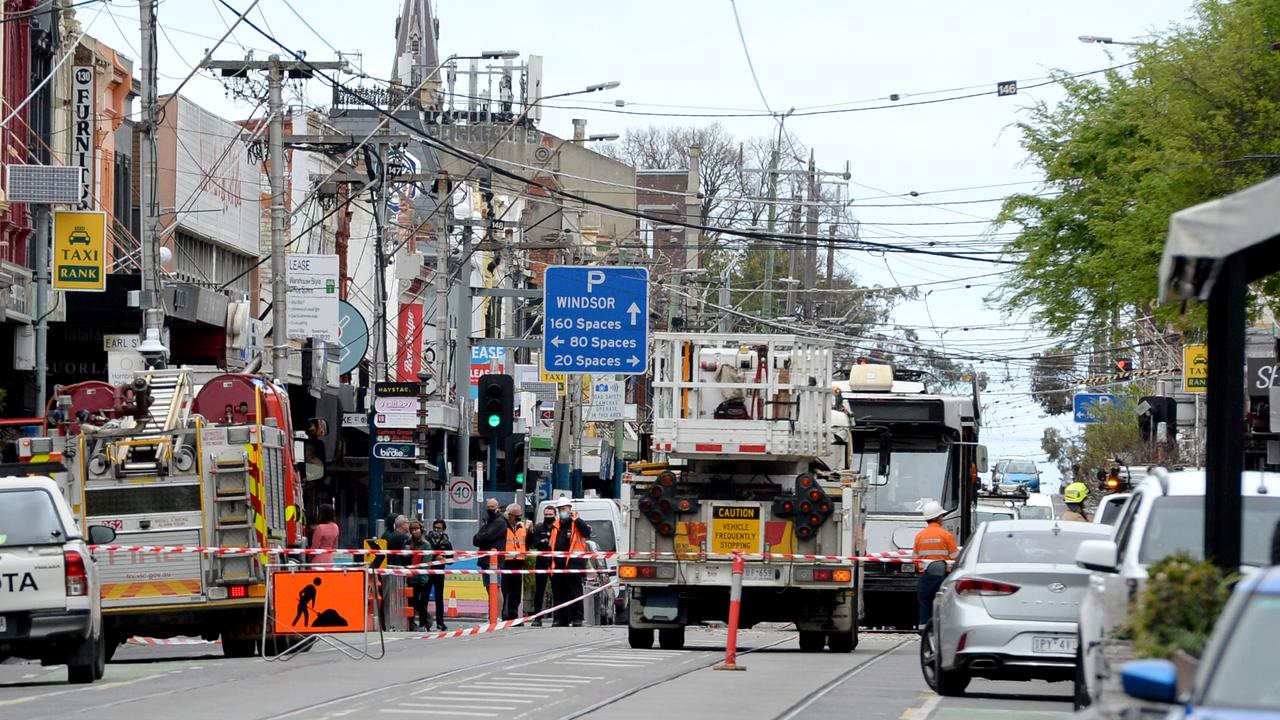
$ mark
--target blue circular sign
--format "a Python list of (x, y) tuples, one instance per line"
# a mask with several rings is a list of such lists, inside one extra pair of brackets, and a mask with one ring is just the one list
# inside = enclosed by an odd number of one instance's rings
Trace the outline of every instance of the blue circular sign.
[(352, 372), (365, 357), (370, 343), (368, 325), (361, 313), (350, 303), (344, 300), (339, 300), (339, 327), (338, 340), (341, 347), (339, 354), (339, 374), (344, 375)]

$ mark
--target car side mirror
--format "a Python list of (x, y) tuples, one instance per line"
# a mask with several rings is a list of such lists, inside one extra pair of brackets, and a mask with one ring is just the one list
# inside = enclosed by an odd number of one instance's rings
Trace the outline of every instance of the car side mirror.
[(1075, 561), (1078, 566), (1087, 570), (1110, 573), (1118, 572), (1118, 564), (1117, 559), (1118, 551), (1116, 543), (1110, 540), (1086, 540), (1080, 544), (1077, 550)]
[(102, 525), (93, 525), (88, 528), (88, 537), (90, 545), (102, 545), (111, 544), (116, 539), (117, 535), (116, 531), (112, 528)]
[(987, 447), (983, 445), (975, 445), (975, 464), (979, 473), (985, 473), (989, 471), (989, 460)]
[(1127, 695), (1142, 700), (1171, 704), (1177, 702), (1177, 669), (1173, 662), (1163, 659), (1149, 659), (1129, 662), (1122, 667), (1121, 676), (1123, 689)]

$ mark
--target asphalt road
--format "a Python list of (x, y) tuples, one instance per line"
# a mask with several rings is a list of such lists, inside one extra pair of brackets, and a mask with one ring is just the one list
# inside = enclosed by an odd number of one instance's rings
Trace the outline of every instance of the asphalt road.
[(518, 628), (460, 639), (422, 640), (407, 634), (388, 636), (383, 659), (350, 659), (337, 648), (321, 645), (286, 662), (223, 658), (219, 645), (125, 646), (118, 651), (103, 680), (89, 686), (67, 686), (65, 668), (11, 663), (0, 665), (0, 718), (123, 720), (228, 720), (326, 719), (354, 716), (364, 720), (405, 720), (443, 718), (659, 718), (855, 718), (871, 720), (1013, 720), (1064, 717), (1071, 712), (1069, 684), (973, 682), (966, 698), (941, 698), (928, 691), (918, 671), (918, 641), (910, 634), (866, 634), (852, 655), (800, 653), (795, 632), (761, 628), (740, 634), (742, 672), (717, 671), (711, 667), (723, 659), (724, 630), (690, 628), (685, 651), (629, 649), (624, 628)]

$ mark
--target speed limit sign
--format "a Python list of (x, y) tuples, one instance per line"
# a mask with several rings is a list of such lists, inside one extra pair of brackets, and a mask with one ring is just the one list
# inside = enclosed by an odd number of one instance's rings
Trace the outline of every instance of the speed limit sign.
[(473, 500), (474, 494), (474, 487), (470, 478), (466, 477), (455, 477), (449, 487), (449, 494), (451, 506), (457, 508), (465, 508), (470, 506)]

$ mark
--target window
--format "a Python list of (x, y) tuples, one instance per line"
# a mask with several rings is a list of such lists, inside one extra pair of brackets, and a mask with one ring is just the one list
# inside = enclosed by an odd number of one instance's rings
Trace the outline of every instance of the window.
[(994, 521), (1014, 520), (1015, 516), (1011, 510), (976, 510), (974, 517), (974, 521), (975, 525), (979, 525), (985, 522)]
[(1274, 671), (1275, 649), (1280, 643), (1280, 598), (1273, 595), (1255, 595), (1247, 604), (1218, 657), (1218, 662), (1205, 688), (1203, 705), (1246, 709), (1273, 710), (1280, 705), (1280, 684)]
[(36, 489), (0, 491), (0, 547), (49, 544), (61, 544), (66, 538), (66, 533), (58, 514), (54, 500), (46, 490)]
[(1034, 463), (1029, 461), (1010, 461), (1006, 468), (1006, 473), (1029, 474), (1037, 474), (1037, 469)]
[(1077, 548), (1084, 540), (1098, 537), (1090, 533), (1068, 531), (1061, 529), (1057, 532), (1049, 530), (1027, 531), (987, 532), (979, 552), (978, 563), (1018, 563), (1073, 564)]
[[(1199, 560), (1203, 555), (1204, 498), (1200, 496), (1165, 496), (1155, 500), (1148, 518), (1141, 546), (1139, 561), (1144, 564), (1150, 564), (1172, 555), (1184, 553)], [(1242, 563), (1263, 567), (1269, 563), (1271, 537), (1280, 518), (1280, 498), (1251, 496), (1244, 498), (1244, 525), (1242, 529)]]
[(1054, 519), (1051, 508), (1043, 506), (1034, 506), (1028, 505), (1020, 509), (1019, 513), (1020, 519)]
[(615, 552), (617, 548), (616, 540), (613, 523), (609, 520), (588, 520), (588, 525), (592, 528), (592, 533), (589, 539), (596, 542), (602, 552)]
[(225, 285), (227, 289), (248, 293), (252, 292), (250, 273), (257, 259), (228, 249), (180, 229), (175, 232), (175, 276), (181, 281), (206, 287), (221, 288)]
[[(895, 449), (891, 454), (887, 482), (871, 485), (866, 507), (867, 512), (898, 513), (919, 513), (928, 501), (939, 501), (947, 510), (955, 507), (955, 499), (946, 487), (950, 478), (950, 454), (947, 450), (915, 451)], [(854, 456), (855, 467), (874, 475), (878, 467), (878, 456), (874, 450)]]
[(1129, 540), (1135, 523), (1136, 516), (1143, 504), (1143, 494), (1139, 493), (1132, 496), (1130, 500), (1125, 506), (1119, 521), (1119, 525), (1114, 536), (1117, 544), (1117, 560), (1122, 562), (1125, 557)]
[(1106, 525), (1115, 525), (1125, 504), (1123, 499), (1118, 501), (1104, 502), (1100, 509), (1101, 515), (1099, 522)]

